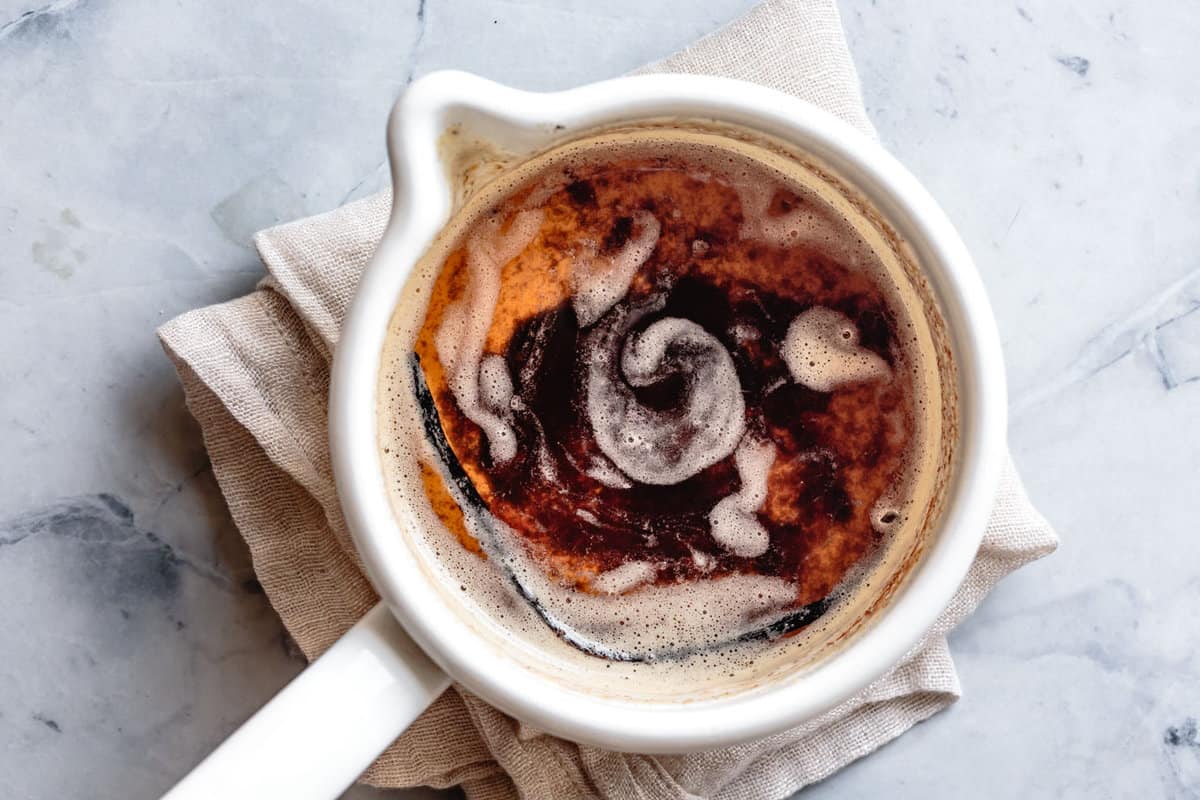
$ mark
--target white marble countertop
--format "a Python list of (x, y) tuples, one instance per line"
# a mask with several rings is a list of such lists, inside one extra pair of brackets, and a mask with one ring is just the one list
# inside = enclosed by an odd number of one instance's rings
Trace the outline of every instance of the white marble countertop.
[[(752, 0), (463, 1), (292, 3), (0, 0), (0, 797), (156, 797), (301, 667), (254, 582), (171, 370), (152, 333), (176, 312), (242, 294), (261, 275), (248, 235), (275, 222), (328, 209), (382, 185), (382, 124), (392, 100), (413, 73), (454, 65), (529, 88), (559, 87), (614, 75), (667, 53), (739, 14)], [(960, 226), (991, 291), (1007, 353), (1013, 412), (1011, 443), (1032, 494), (1064, 538), (1058, 554), (1007, 579), (951, 639), (966, 694), (956, 706), (808, 792), (805, 797), (1200, 797), (1200, 511), (1200, 279), (1200, 13), (1170, 0), (985, 3), (843, 0), (843, 11), (871, 113), (885, 142), (922, 178)], [(351, 797), (386, 796), (357, 788)]]

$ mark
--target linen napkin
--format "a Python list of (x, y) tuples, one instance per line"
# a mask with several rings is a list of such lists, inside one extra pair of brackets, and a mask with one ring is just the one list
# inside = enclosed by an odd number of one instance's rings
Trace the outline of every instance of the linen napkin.
[[(163, 326), (158, 333), (183, 385), (188, 406), (200, 425), (216, 476), (234, 520), (249, 546), (258, 580), (306, 657), (315, 659), (377, 601), (342, 520), (331, 472), (325, 423), (330, 357), (357, 281), (385, 226), (391, 198), (384, 192), (336, 210), (260, 232), (255, 241), (268, 273), (256, 291), (239, 299), (186, 313)], [(961, 692), (945, 636), (1005, 574), (1052, 551), (1058, 542), (1052, 529), (1030, 504), (1014, 470), (1008, 464), (978, 557), (954, 600), (925, 640), (887, 675), (841, 706), (791, 731), (740, 746), (699, 754), (655, 757), (607, 752), (561, 740), (507, 717), (457, 686), (446, 691), (361, 777), (365, 782), (383, 787), (461, 785), (470, 800), (524, 798), (782, 798), (869, 753), (953, 702)], [(873, 137), (834, 0), (768, 0), (728, 27), (644, 71), (715, 74), (755, 81), (816, 103)]]

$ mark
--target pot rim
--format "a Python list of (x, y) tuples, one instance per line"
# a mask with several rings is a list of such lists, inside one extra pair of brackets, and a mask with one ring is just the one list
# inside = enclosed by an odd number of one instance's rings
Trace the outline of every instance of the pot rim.
[[(953, 598), (979, 548), (998, 483), (1005, 451), (1006, 395), (1000, 341), (985, 290), (967, 250), (950, 221), (919, 182), (875, 141), (828, 113), (798, 98), (761, 86), (727, 78), (689, 75), (648, 75), (619, 78), (559, 92), (539, 93), (518, 90), (463, 72), (441, 70), (414, 82), (395, 106), (387, 127), (394, 191), (392, 215), (372, 262), (364, 272), (338, 342), (332, 371), (329, 413), (331, 457), (344, 516), (373, 584), (411, 637), (457, 682), (507, 714), (555, 735), (608, 749), (648, 753), (676, 753), (724, 747), (786, 730), (833, 708), (881, 677), (920, 643)], [(438, 138), (454, 123), (508, 150), (533, 153), (570, 134), (603, 126), (664, 117), (704, 119), (741, 126), (784, 140), (824, 162), (868, 199), (913, 251), (943, 311), (958, 373), (959, 429), (955, 467), (941, 515), (909, 577), (862, 631), (802, 676), (765, 685), (747, 693), (688, 703), (651, 703), (592, 695), (558, 683), (496, 650), (495, 645), (463, 623), (445, 603), (411, 551), (400, 525), (415, 524), (391, 507), (379, 455), (376, 421), (378, 376), (389, 319), (412, 268), (450, 216), (452, 191), (438, 154)]]

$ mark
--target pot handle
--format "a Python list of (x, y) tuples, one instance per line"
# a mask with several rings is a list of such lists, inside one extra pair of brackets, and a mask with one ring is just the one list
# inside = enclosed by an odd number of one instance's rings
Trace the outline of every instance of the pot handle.
[(333, 800), (450, 685), (450, 680), (407, 635), (382, 601), (226, 740), (165, 795), (163, 800), (251, 800)]

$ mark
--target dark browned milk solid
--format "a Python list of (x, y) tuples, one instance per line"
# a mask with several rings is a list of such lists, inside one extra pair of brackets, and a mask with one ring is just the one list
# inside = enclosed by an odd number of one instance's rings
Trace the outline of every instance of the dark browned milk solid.
[(419, 520), (415, 537), (430, 574), (469, 623), (555, 672), (621, 693), (658, 697), (668, 675), (671, 695), (757, 679), (827, 648), (903, 565), (929, 515), (941, 447), (943, 404), (930, 321), (900, 250), (862, 205), (816, 168), (714, 132), (655, 129), (601, 135), (564, 146), (507, 173), (466, 204), (419, 266), (394, 316), (381, 372), (381, 454), (395, 505)]

